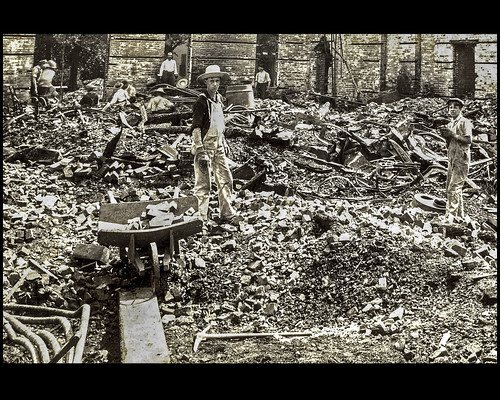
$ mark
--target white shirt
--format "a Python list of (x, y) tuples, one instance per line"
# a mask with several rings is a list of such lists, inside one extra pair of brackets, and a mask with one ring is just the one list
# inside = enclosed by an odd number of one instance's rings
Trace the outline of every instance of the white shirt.
[(269, 72), (263, 71), (256, 73), (256, 78), (255, 78), (257, 83), (266, 83), (270, 81), (270, 77), (268, 73)]
[(171, 60), (167, 59), (161, 64), (159, 75), (160, 76), (162, 75), (164, 71), (169, 72), (174, 72), (175, 75), (178, 75), (176, 61), (172, 59)]
[(115, 93), (110, 103), (111, 104), (126, 102), (127, 102), (129, 98), (128, 94), (126, 90), (119, 88)]

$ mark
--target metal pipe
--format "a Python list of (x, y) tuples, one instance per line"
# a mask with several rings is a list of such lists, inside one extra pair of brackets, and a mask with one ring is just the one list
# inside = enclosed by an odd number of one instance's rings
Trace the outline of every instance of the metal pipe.
[(80, 327), (77, 333), (80, 335), (79, 341), (75, 347), (75, 351), (72, 362), (75, 363), (81, 363), (88, 329), (90, 317), (90, 312), (91, 308), (89, 304), (85, 304), (77, 310), (80, 314)]
[(78, 331), (80, 334), (80, 338), (75, 348), (72, 348), (68, 354), (68, 362), (81, 363), (85, 343), (89, 324), (90, 314), (90, 305), (84, 304), (78, 309), (74, 311), (65, 310), (47, 307), (17, 304), (5, 304), (3, 306), (4, 310), (29, 311), (40, 315), (57, 316), (60, 323), (62, 323), (65, 328), (66, 339), (69, 341), (73, 335), (73, 334), (70, 322), (61, 318), (62, 317), (71, 318), (80, 317), (80, 327)]
[(4, 318), (11, 324), (15, 331), (21, 333), (29, 339), (33, 343), (37, 346), (37, 349), (41, 357), (41, 363), (47, 363), (50, 361), (50, 357), (47, 346), (43, 340), (39, 336), (34, 333), (25, 325), (18, 320), (13, 316), (9, 314), (4, 311), (3, 314)]
[(56, 363), (60, 361), (66, 354), (69, 350), (71, 350), (80, 339), (80, 335), (78, 333), (74, 335), (73, 335), (70, 340), (66, 343), (54, 357), (50, 362), (51, 363)]
[[(73, 329), (71, 323), (67, 318), (60, 316), (39, 317), (25, 316), (15, 316), (18, 320), (24, 323), (41, 324), (50, 324), (48, 323), (56, 324), (60, 324), (63, 329), (66, 342), (73, 336)], [(74, 350), (72, 349), (68, 355), (66, 362), (71, 363), (73, 358)]]
[(51, 348), (54, 355), (58, 353), (60, 351), (61, 347), (59, 342), (55, 336), (50, 332), (46, 330), (40, 330), (39, 329), (38, 334), (46, 343), (50, 345)]
[(20, 344), (26, 348), (29, 351), (34, 364), (40, 363), (37, 351), (33, 345), (29, 340), (24, 337), (18, 336), (9, 321), (4, 317), (3, 320), (3, 327), (7, 334), (7, 337), (15, 343)]

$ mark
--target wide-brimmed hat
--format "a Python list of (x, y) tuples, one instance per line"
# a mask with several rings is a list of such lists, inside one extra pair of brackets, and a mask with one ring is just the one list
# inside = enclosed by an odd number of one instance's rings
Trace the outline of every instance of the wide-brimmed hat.
[(51, 60), (49, 60), (48, 63), (50, 68), (56, 69), (57, 67), (57, 65), (55, 61)]
[(464, 107), (465, 106), (465, 102), (461, 99), (459, 98), (451, 98), (447, 100), (447, 105), (449, 105), (449, 103), (454, 102), (455, 102), (459, 103), (461, 107)]
[(163, 88), (159, 87), (160, 88), (156, 88), (151, 91), (151, 94), (158, 93), (162, 94), (166, 94)]
[(196, 79), (200, 82), (208, 78), (214, 77), (218, 77), (222, 79), (225, 78), (229, 78), (229, 73), (220, 71), (220, 67), (217, 65), (210, 65), (206, 67), (205, 73), (202, 74)]

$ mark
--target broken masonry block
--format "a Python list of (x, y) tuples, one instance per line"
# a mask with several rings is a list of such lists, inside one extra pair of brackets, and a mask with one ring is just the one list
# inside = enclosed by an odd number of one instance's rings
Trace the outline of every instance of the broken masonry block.
[(452, 245), (451, 249), (458, 253), (459, 255), (463, 257), (467, 252), (467, 248), (465, 248), (462, 244), (458, 243), (456, 243)]
[(448, 257), (460, 257), (460, 254), (458, 253), (454, 250), (450, 248), (446, 247), (444, 249), (444, 255)]
[(76, 259), (81, 259), (85, 260), (98, 261), (101, 263), (106, 264), (109, 260), (110, 252), (108, 248), (104, 246), (97, 245), (81, 244), (77, 244), (73, 252), (73, 257)]
[(276, 314), (278, 310), (278, 305), (275, 303), (267, 303), (263, 311), (266, 316), (272, 316)]

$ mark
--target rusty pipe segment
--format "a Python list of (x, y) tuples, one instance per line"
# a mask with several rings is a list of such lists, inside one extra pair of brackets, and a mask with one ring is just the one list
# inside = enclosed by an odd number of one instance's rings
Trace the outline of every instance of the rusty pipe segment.
[(14, 329), (8, 320), (4, 316), (3, 321), (3, 329), (7, 332), (7, 337), (15, 343), (23, 346), (28, 350), (33, 361), (33, 363), (37, 364), (40, 362), (37, 350), (36, 350), (34, 345), (26, 338), (22, 336), (17, 335)]
[[(31, 324), (39, 324), (44, 325), (49, 324), (53, 324), (62, 328), (66, 342), (73, 336), (73, 330), (71, 322), (66, 317), (58, 316), (36, 317), (30, 316), (20, 315), (15, 317), (20, 321), (24, 323)], [(67, 363), (71, 363), (73, 359), (74, 353), (74, 349), (72, 349), (67, 355), (65, 360)], [(59, 351), (60, 349), (56, 350)]]
[(16, 333), (20, 334), (27, 338), (30, 342), (35, 344), (35, 347), (40, 357), (41, 363), (48, 363), (50, 359), (49, 351), (45, 343), (40, 336), (36, 334), (25, 325), (18, 320), (13, 316), (9, 314), (4, 311), (3, 316), (10, 324)]
[[(15, 304), (6, 304), (2, 307), (6, 310), (29, 313), (40, 316), (51, 317), (57, 317), (58, 321), (64, 326), (66, 338), (69, 342), (73, 336), (71, 325), (69, 321), (65, 321), (62, 317), (69, 318), (80, 318), (80, 325), (78, 331), (74, 334), (79, 338), (74, 347), (72, 347), (67, 355), (67, 362), (77, 363), (81, 363), (90, 319), (90, 305), (84, 303), (81, 307), (74, 311), (59, 309), (55, 308), (29, 305)], [(24, 318), (30, 318), (25, 316), (24, 316)]]

